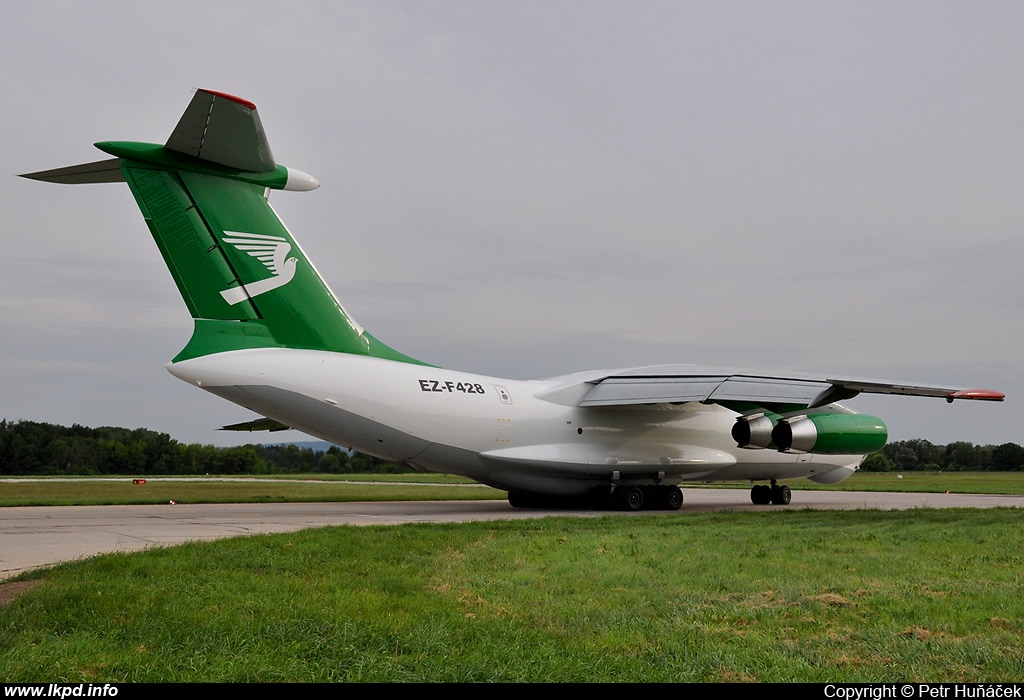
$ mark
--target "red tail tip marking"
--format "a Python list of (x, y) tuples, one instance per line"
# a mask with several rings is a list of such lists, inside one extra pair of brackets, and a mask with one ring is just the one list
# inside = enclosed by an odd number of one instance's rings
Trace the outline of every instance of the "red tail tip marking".
[(250, 109), (255, 110), (257, 106), (252, 102), (230, 94), (218, 91), (203, 89), (204, 92), (226, 99), (230, 100)]

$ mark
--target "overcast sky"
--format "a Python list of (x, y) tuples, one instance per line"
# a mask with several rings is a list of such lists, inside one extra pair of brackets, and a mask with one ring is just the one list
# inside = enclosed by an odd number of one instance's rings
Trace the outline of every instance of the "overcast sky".
[(0, 31), (3, 163), (0, 274), (0, 418), (150, 428), (185, 442), (232, 444), (255, 439), (214, 430), (254, 415), (175, 379), (162, 368), (190, 338), (191, 321), (126, 185), (54, 186), (16, 178), (14, 174), (106, 158), (90, 144), (103, 140), (165, 141), (197, 87), (229, 92), (256, 102), (277, 161), (312, 173), (323, 185), (312, 193), (274, 192), (271, 202), (349, 311), (375, 336), (407, 354), (447, 367), (521, 379), (586, 369), (682, 362), (798, 370), (1003, 390), (1010, 398), (1001, 405), (897, 397), (858, 397), (847, 405), (885, 418), (892, 438), (1024, 444), (1024, 235), (1024, 4), (1017, 2), (557, 2), (185, 2), (25, 2), (8, 5)]

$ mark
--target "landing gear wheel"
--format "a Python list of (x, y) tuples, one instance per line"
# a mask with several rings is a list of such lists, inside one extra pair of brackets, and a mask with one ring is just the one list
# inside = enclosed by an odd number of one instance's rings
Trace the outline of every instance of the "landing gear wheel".
[(644, 508), (645, 496), (643, 489), (637, 486), (633, 486), (628, 488), (623, 498), (623, 504), (627, 510), (638, 511)]
[(614, 507), (613, 497), (609, 492), (607, 488), (594, 488), (587, 496), (585, 500), (587, 506), (597, 509), (608, 509)]
[(678, 510), (682, 507), (683, 501), (683, 495), (680, 489), (675, 486), (665, 488), (664, 500), (666, 507), (670, 510)]
[(770, 499), (772, 504), (777, 505), (788, 505), (791, 501), (792, 495), (791, 490), (788, 486), (782, 485), (784, 486), (772, 486), (770, 489)]
[(540, 508), (550, 504), (549, 500), (538, 494), (525, 492), (514, 492), (510, 491), (508, 494), (508, 501), (511, 506), (515, 508)]
[(771, 503), (771, 497), (772, 491), (770, 486), (762, 484), (752, 486), (750, 492), (751, 502), (755, 505), (767, 505)]

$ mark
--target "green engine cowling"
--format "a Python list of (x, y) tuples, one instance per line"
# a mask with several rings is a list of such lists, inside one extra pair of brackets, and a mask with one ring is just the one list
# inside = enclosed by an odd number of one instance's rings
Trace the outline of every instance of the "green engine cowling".
[(887, 439), (887, 429), (883, 421), (877, 417), (861, 414), (835, 413), (790, 416), (779, 421), (772, 431), (772, 442), (779, 451), (788, 452), (822, 454), (870, 454), (883, 448)]

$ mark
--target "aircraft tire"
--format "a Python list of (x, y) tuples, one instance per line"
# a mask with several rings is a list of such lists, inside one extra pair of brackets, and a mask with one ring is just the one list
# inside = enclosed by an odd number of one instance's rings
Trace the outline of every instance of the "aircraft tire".
[(759, 484), (751, 487), (750, 498), (751, 496), (751, 502), (755, 505), (767, 505), (771, 503), (771, 487), (763, 484)]
[(770, 492), (770, 500), (773, 505), (788, 505), (791, 501), (792, 495), (790, 487), (783, 485), (779, 486), (771, 487)]
[(586, 499), (586, 505), (592, 508), (600, 510), (614, 508), (615, 500), (609, 492), (608, 487), (598, 487), (591, 490)]
[(676, 486), (672, 486), (664, 488), (664, 501), (665, 507), (669, 510), (679, 510), (683, 504), (683, 492)]
[(622, 502), (625, 509), (632, 511), (638, 511), (643, 509), (645, 504), (645, 497), (644, 490), (638, 486), (628, 487), (623, 497)]
[(508, 501), (511, 506), (515, 508), (532, 508), (540, 505), (538, 496), (534, 494), (510, 491), (508, 494)]

